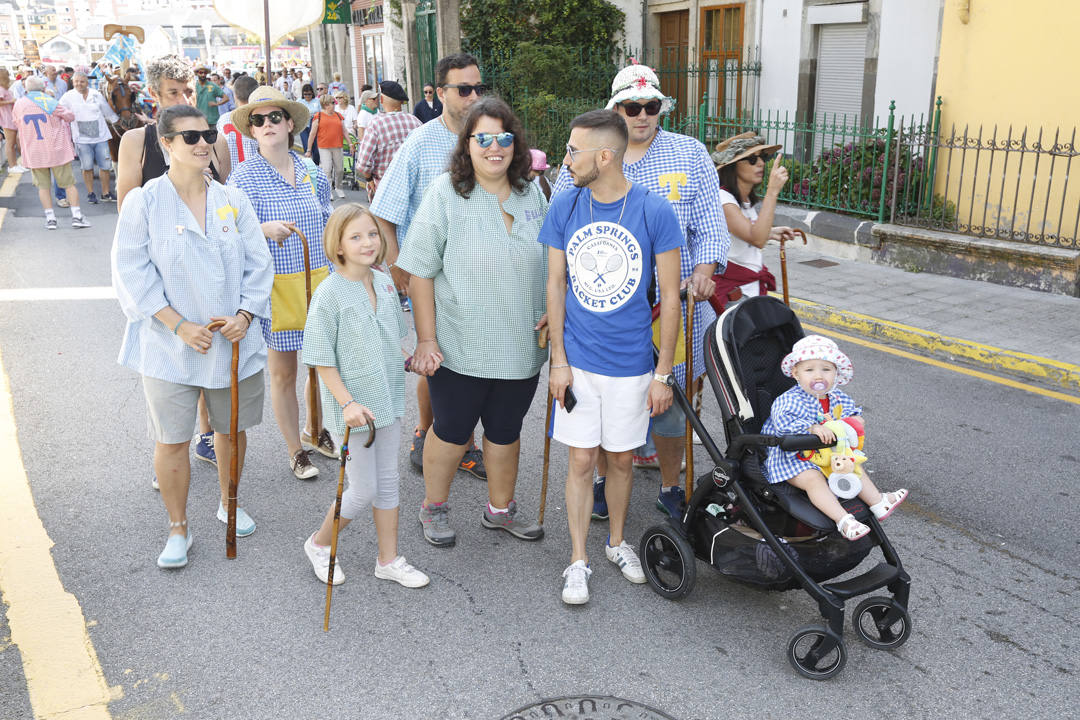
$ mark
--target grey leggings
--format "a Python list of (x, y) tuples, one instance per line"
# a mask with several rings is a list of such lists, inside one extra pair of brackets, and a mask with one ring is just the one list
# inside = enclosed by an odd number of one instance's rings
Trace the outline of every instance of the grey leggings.
[[(397, 419), (393, 424), (377, 430), (375, 441), (369, 449), (364, 447), (368, 434), (366, 429), (353, 429), (350, 434), (349, 449), (349, 458), (346, 464), (347, 487), (342, 498), (341, 517), (352, 520), (369, 506), (381, 509), (395, 509), (399, 504), (398, 454), (400, 445), (401, 422)], [(340, 447), (343, 437), (334, 436), (335, 443)]]

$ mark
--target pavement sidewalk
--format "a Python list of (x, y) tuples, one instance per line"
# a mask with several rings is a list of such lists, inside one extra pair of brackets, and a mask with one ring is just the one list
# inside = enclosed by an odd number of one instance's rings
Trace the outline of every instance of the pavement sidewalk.
[[(1007, 375), (1080, 396), (1080, 298), (945, 276), (832, 257), (790, 242), (786, 253), (791, 304), (803, 322), (906, 348), (917, 354), (968, 365), (993, 373)], [(781, 279), (778, 245), (770, 244), (765, 250), (765, 262), (776, 277), (779, 291)]]

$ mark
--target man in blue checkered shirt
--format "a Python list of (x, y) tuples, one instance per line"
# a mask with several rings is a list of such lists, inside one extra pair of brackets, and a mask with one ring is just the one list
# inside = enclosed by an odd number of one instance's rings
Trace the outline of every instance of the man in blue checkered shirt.
[[(720, 205), (718, 175), (705, 146), (696, 139), (659, 128), (660, 116), (672, 110), (673, 100), (664, 95), (654, 70), (635, 62), (619, 71), (612, 83), (612, 96), (607, 105), (625, 118), (629, 131), (629, 145), (624, 158), (624, 172), (627, 178), (668, 199), (674, 209), (686, 241), (681, 257), (681, 287), (692, 286), (696, 304), (693, 339), (693, 367), (697, 377), (704, 373), (702, 346), (705, 330), (717, 316), (707, 301), (714, 291), (712, 276), (725, 270), (731, 240)], [(635, 453), (635, 466), (660, 467), (662, 487), (657, 499), (657, 507), (673, 516), (680, 516), (686, 495), (678, 483), (685, 445), (685, 416), (677, 403), (653, 421), (650, 436), (655, 445), (655, 451), (647, 445)], [(593, 519), (607, 518), (607, 506), (604, 490), (605, 463), (602, 454), (594, 490)], [(572, 180), (563, 168), (553, 194), (572, 186)], [(675, 381), (685, 386), (685, 363), (674, 367)]]
[[(435, 178), (446, 172), (448, 159), (458, 140), (459, 131), (471, 106), (485, 91), (476, 58), (466, 53), (459, 53), (439, 59), (436, 67), (437, 93), (444, 107), (444, 113), (412, 131), (398, 149), (381, 180), (370, 206), (387, 241), (386, 261), (398, 290), (407, 292), (409, 275), (395, 265), (399, 252), (399, 246), (407, 241), (408, 228), (428, 187)], [(421, 378), (417, 384), (418, 422), (410, 452), (410, 462), (422, 470), (424, 440), (433, 420), (426, 379)], [(487, 479), (481, 450), (474, 443), (461, 460), (461, 468), (481, 479)]]

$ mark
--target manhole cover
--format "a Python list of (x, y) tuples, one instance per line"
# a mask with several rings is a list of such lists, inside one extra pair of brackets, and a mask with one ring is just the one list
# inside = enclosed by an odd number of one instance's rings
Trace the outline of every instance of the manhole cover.
[(801, 264), (817, 268), (823, 268), (837, 266), (839, 263), (822, 259), (816, 259), (814, 260), (802, 261), (798, 264)]
[(637, 702), (609, 696), (571, 696), (557, 699), (548, 699), (519, 709), (505, 716), (500, 720), (527, 720), (549, 718), (567, 718), (567, 720), (675, 720), (672, 716)]

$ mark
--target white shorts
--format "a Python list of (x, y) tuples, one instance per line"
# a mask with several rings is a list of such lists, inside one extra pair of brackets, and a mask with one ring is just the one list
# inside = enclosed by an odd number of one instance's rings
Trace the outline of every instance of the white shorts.
[(610, 377), (571, 367), (573, 379), (572, 389), (578, 402), (570, 414), (557, 403), (552, 422), (552, 438), (566, 445), (581, 448), (602, 447), (611, 453), (632, 450), (644, 444), (648, 433), (650, 418), (647, 402), (649, 386), (652, 380), (652, 372), (633, 377)]

